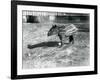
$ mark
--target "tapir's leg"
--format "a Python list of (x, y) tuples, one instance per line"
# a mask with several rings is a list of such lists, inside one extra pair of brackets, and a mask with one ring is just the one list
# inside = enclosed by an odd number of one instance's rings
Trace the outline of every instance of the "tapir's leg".
[(62, 47), (63, 44), (62, 39), (63, 38), (62, 35), (58, 34), (58, 36), (60, 40), (59, 47)]
[(70, 35), (69, 37), (69, 41), (70, 43), (74, 44), (74, 40), (73, 35)]

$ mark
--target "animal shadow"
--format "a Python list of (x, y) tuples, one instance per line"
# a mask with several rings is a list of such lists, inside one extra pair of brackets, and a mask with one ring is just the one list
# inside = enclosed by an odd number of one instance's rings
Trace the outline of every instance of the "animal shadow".
[(30, 44), (26, 47), (30, 49), (31, 49), (39, 47), (47, 48), (48, 47), (57, 47), (59, 42), (55, 41), (52, 41), (48, 42), (42, 42), (37, 44), (31, 45)]

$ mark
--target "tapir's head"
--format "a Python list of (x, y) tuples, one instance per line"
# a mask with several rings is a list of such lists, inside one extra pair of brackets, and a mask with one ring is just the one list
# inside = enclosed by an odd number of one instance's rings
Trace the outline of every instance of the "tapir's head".
[(51, 29), (49, 30), (47, 35), (49, 36), (56, 35), (58, 32), (58, 26), (56, 25), (52, 25)]

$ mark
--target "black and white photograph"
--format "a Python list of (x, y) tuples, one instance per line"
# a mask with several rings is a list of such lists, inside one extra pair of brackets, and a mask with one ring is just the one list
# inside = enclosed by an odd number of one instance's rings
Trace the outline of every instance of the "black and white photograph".
[[(12, 15), (13, 13), (12, 22), (12, 34), (13, 40), (12, 45), (14, 50), (12, 50), (12, 78), (30, 78), (47, 77), (66, 76), (75, 75), (96, 74), (97, 72), (97, 59), (96, 61), (97, 56), (96, 45), (97, 47), (96, 40), (97, 37), (96, 32), (97, 27), (96, 18), (97, 18), (96, 14), (96, 10), (97, 10), (96, 6), (88, 5), (83, 5), (66, 4), (56, 3), (52, 3), (34, 2), (27, 2), (29, 3), (22, 1), (21, 3), (20, 1), (15, 4), (13, 1), (12, 6)], [(15, 54), (13, 54), (14, 51)], [(14, 76), (17, 75), (17, 77)]]
[(51, 68), (58, 67), (56, 68), (62, 67), (81, 66), (86, 66), (90, 65), (90, 61), (89, 63), (90, 57), (89, 59), (90, 55), (90, 37), (89, 37), (90, 32), (89, 19), (90, 15), (88, 14), (70, 13), (52, 12), (33, 11), (26, 10), (28, 11), (22, 11), (22, 32), (23, 39), (22, 42), (23, 42), (22, 47), (23, 47), (22, 54), (23, 69), (43, 68)]

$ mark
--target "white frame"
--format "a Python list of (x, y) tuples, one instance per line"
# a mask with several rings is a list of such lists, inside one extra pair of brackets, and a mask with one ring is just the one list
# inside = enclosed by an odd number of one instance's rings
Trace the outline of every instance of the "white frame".
[[(87, 9), (69, 8), (63, 8), (53, 7), (37, 6), (30, 6), (18, 5), (17, 8), (18, 11), (17, 12), (18, 19), (17, 20), (18, 23), (17, 24), (18, 26), (17, 27), (18, 31), (17, 29), (18, 33), (17, 31), (18, 38), (17, 39), (18, 43), (17, 46), (18, 44), (17, 50), (18, 48), (18, 55), (17, 53), (18, 58), (17, 56), (18, 64), (17, 62), (18, 66), (17, 68), (18, 70), (18, 75), (25, 74), (23, 75), (28, 74), (43, 74), (49, 72), (47, 73), (52, 73), (67, 72), (72, 72), (87, 71), (93, 71), (94, 69), (94, 10)], [(79, 67), (81, 66), (77, 67), (59, 68), (55, 68), (39, 69), (22, 69), (22, 12), (23, 10), (36, 11), (42, 11), (61, 12), (76, 13), (85, 13), (90, 15), (90, 54), (91, 52), (90, 57), (90, 66), (84, 66), (82, 67), (83, 66)]]

